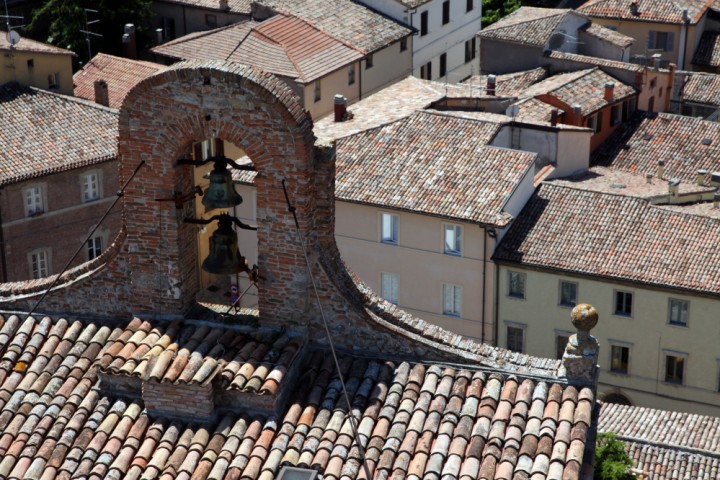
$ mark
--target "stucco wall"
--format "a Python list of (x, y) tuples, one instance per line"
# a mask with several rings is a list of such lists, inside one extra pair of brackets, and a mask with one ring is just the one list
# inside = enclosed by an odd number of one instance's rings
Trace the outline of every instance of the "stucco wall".
[[(8, 51), (3, 52), (3, 60), (0, 64), (0, 85), (11, 81), (15, 81), (23, 85), (31, 86), (68, 95), (73, 95), (72, 55), (52, 54), (20, 51), (16, 50), (12, 54)], [(56, 79), (55, 74), (58, 74), (59, 85), (51, 90), (48, 77), (53, 76), (53, 83)]]
[(360, 95), (360, 75), (359, 70), (365, 62), (354, 62), (355, 76), (355, 80), (353, 84), (349, 86), (349, 76), (348, 72), (349, 66), (342, 68), (331, 73), (320, 79), (320, 100), (315, 102), (315, 86), (314, 81), (304, 86), (303, 92), (304, 100), (304, 106), (310, 113), (312, 118), (316, 120), (334, 111), (334, 94), (341, 94), (345, 96), (349, 103), (357, 100)]
[[(154, 1), (151, 5), (151, 10), (153, 13), (152, 22), (153, 34), (155, 29), (163, 27), (163, 19), (170, 19), (174, 20), (175, 32), (174, 38), (167, 37), (163, 40), (165, 41), (180, 37), (189, 33), (208, 30), (212, 28), (220, 27), (236, 23), (249, 17), (243, 14), (227, 13), (217, 10), (194, 8), (169, 3)], [(212, 27), (206, 23), (206, 14), (214, 15), (217, 21), (216, 27)]]
[(407, 37), (407, 48), (402, 52), (400, 46), (400, 41), (391, 44), (380, 50), (373, 53), (372, 68), (367, 69), (367, 60), (360, 61), (360, 65), (356, 71), (356, 75), (360, 82), (359, 86), (361, 97), (364, 98), (381, 89), (404, 78), (410, 74), (412, 70), (412, 47), (413, 36)]
[(482, 73), (500, 74), (532, 69), (541, 66), (543, 49), (539, 47), (520, 46), (516, 44), (495, 41), (483, 38), (479, 38), (480, 46), (480, 68)]

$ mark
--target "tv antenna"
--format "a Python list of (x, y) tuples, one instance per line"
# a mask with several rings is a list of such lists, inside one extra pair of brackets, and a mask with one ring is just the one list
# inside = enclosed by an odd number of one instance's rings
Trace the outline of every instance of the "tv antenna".
[(96, 24), (100, 23), (100, 19), (96, 19), (90, 20), (88, 14), (97, 14), (100, 12), (94, 9), (84, 8), (85, 24), (85, 30), (80, 30), (80, 32), (84, 33), (89, 55), (88, 61), (92, 60), (91, 37), (102, 37), (103, 35), (90, 31), (90, 26)]
[(21, 38), (18, 32), (12, 29), (15, 28), (21, 28), (25, 25), (17, 25), (13, 27), (10, 21), (17, 20), (23, 21), (25, 17), (21, 16), (10, 15), (7, 4), (7, 0), (4, 0), (5, 14), (0, 16), (1, 19), (2, 17), (5, 21), (6, 29), (6, 39), (10, 44), (11, 48), (15, 47), (19, 42)]

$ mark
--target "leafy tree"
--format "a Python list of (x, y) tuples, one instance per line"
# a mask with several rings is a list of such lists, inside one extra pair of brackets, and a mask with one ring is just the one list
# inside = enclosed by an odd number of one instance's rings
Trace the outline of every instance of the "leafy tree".
[(594, 478), (601, 480), (633, 480), (637, 478), (630, 470), (633, 464), (632, 460), (624, 448), (624, 443), (616, 438), (615, 433), (602, 433), (598, 435), (596, 445), (596, 453), (594, 469)]
[(522, 0), (482, 0), (482, 24), (483, 28), (488, 26), (523, 6)]
[[(28, 26), (31, 36), (39, 40), (75, 51), (84, 60), (88, 60), (88, 48), (85, 35), (81, 30), (88, 30), (102, 35), (102, 37), (90, 36), (92, 54), (103, 52), (118, 55), (122, 53), (122, 38), (125, 24), (132, 23), (136, 26), (138, 48), (141, 49), (150, 43), (149, 25), (151, 0), (47, 0), (41, 7), (33, 11), (32, 20)], [(88, 13), (88, 20), (100, 20), (86, 28), (86, 8), (98, 11)]]

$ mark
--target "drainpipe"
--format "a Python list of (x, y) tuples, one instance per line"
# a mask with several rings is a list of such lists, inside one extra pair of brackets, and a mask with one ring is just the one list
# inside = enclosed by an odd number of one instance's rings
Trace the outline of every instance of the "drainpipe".
[(678, 62), (680, 70), (684, 70), (685, 58), (685, 51), (687, 43), (688, 31), (688, 25), (690, 20), (688, 14), (688, 9), (683, 9), (682, 14), (683, 23), (681, 25), (680, 38), (679, 53)]
[(481, 343), (485, 343), (485, 332), (486, 310), (486, 279), (487, 257), (487, 230), (484, 226), (483, 229), (483, 258), (482, 281), (482, 305), (481, 328)]
[[(4, 231), (2, 227), (2, 207), (1, 209), (2, 202), (0, 202), (0, 261), (2, 272), (2, 281), (7, 283), (8, 279), (7, 273), (6, 254), (5, 242), (4, 235)], [(0, 188), (0, 194), (3, 192)]]

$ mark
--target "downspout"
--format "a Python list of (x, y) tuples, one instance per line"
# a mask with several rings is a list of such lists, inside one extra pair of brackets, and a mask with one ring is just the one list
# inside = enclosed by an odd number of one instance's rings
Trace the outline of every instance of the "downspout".
[[(0, 260), (2, 272), (2, 282), (8, 282), (6, 259), (6, 251), (5, 246), (4, 231), (2, 227), (3, 224), (2, 219), (2, 209), (0, 206)], [(2, 191), (0, 188), (0, 195)]]
[(486, 279), (487, 257), (487, 232), (486, 228), (481, 226), (483, 229), (483, 258), (482, 281), (482, 305), (481, 328), (481, 343), (485, 343), (485, 334), (486, 312)]
[(496, 264), (495, 273), (495, 300), (494, 298), (495, 305), (494, 309), (493, 340), (493, 345), (498, 347), (498, 339), (499, 321), (498, 317), (499, 311), (499, 292), (501, 288), (499, 284), (500, 266)]
[(363, 99), (362, 78), (363, 67), (361, 59), (359, 62), (358, 60), (358, 81), (359, 95), (359, 99), (361, 100)]
[(679, 53), (678, 62), (680, 70), (684, 70), (685, 56), (685, 52), (687, 43), (689, 18), (687, 9), (683, 9), (682, 14), (683, 23), (681, 25), (680, 38)]
[(184, 6), (182, 7), (183, 13), (183, 35), (187, 35), (187, 27), (186, 10), (186, 6)]

